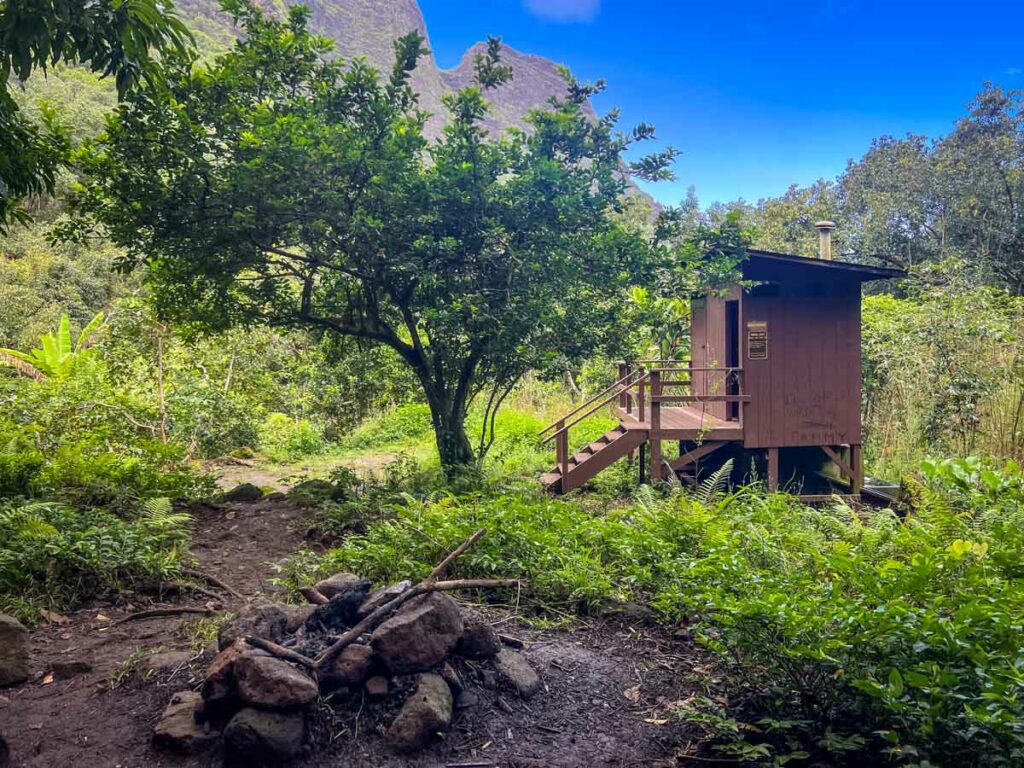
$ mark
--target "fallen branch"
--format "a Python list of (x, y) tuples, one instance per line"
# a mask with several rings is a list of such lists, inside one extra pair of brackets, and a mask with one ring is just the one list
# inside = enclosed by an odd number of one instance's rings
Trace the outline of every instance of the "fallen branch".
[(265, 651), (276, 657), (296, 663), (309, 669), (315, 671), (316, 667), (316, 663), (313, 659), (273, 642), (253, 636), (245, 636), (244, 639), (247, 644)]
[(329, 599), (314, 587), (302, 587), (297, 591), (310, 603), (316, 605), (321, 605), (329, 603)]
[(425, 594), (434, 591), (450, 591), (464, 589), (491, 588), (510, 587), (521, 585), (522, 580), (518, 579), (509, 578), (507, 579), (469, 579), (442, 581), (436, 582), (428, 587), (421, 588), (419, 594)]
[(132, 621), (137, 620), (187, 614), (199, 614), (208, 615), (215, 612), (211, 609), (206, 608), (184, 607), (177, 607), (173, 608), (162, 608), (143, 610), (126, 616), (111, 622), (107, 626), (112, 627)]
[(235, 597), (241, 600), (246, 599), (243, 595), (218, 578), (210, 574), (194, 569), (187, 568), (182, 570), (184, 574), (207, 582), (213, 586), (223, 590)]
[[(453, 562), (486, 534), (486, 529), (480, 529), (444, 558), (430, 573), (425, 579), (415, 586), (397, 595), (373, 611), (357, 624), (346, 632), (316, 658), (317, 669), (325, 668), (361, 635), (374, 629), (396, 611), (402, 605), (416, 596), (437, 590), (438, 579)], [(461, 581), (439, 582), (446, 585), (445, 590), (464, 588), (478, 588), (490, 586), (508, 586), (516, 580), (459, 580)]]
[(161, 591), (172, 592), (191, 592), (204, 595), (218, 602), (223, 602), (223, 595), (195, 584), (179, 582), (161, 582), (160, 587)]
[(462, 544), (454, 550), (441, 561), (419, 585), (426, 585), (435, 582), (445, 571), (449, 565), (477, 542), (481, 538), (487, 533), (486, 529), (482, 528), (476, 532)]

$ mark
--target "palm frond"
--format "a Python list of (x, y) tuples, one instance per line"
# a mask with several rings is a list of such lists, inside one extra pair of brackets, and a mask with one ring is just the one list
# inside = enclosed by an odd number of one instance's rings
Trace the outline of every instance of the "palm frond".
[(99, 311), (93, 319), (89, 321), (80, 333), (74, 349), (75, 353), (81, 352), (88, 343), (91, 338), (101, 327), (105, 320), (105, 314)]
[(4, 348), (0, 348), (0, 364), (5, 365), (14, 369), (22, 375), (37, 380), (44, 378), (44, 374), (34, 365), (30, 356), (16, 350)]

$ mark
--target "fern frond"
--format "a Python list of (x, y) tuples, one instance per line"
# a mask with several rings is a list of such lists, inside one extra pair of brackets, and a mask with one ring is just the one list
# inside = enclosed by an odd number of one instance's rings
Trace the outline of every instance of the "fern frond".
[(732, 472), (733, 466), (733, 460), (730, 458), (717, 470), (703, 480), (695, 491), (695, 498), (701, 504), (706, 506), (711, 503), (714, 498), (724, 492), (728, 486), (728, 482)]
[(163, 497), (147, 499), (143, 502), (141, 512), (145, 525), (150, 528), (168, 533), (175, 533), (183, 531), (192, 521), (192, 515), (182, 512), (175, 512), (170, 499)]

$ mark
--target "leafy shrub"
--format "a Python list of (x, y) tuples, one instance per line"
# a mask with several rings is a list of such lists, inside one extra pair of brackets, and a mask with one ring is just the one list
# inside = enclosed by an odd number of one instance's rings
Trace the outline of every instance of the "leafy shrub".
[(917, 488), (918, 511), (903, 521), (889, 510), (862, 515), (841, 504), (813, 510), (786, 496), (746, 489), (731, 495), (710, 494), (705, 505), (684, 492), (660, 496), (644, 489), (630, 505), (595, 514), (584, 503), (524, 494), (435, 495), (393, 507), (393, 515), (369, 524), (364, 534), (350, 536), (321, 558), (302, 552), (284, 570), (296, 583), (337, 570), (352, 570), (382, 581), (419, 576), (478, 528), (488, 527), (488, 535), (455, 563), (453, 575), (469, 577), (524, 576), (523, 605), (591, 612), (609, 600), (646, 599), (665, 620), (695, 619), (699, 636), (733, 672), (740, 709), (726, 714), (763, 721), (737, 726), (733, 737), (721, 746), (728, 756), (771, 763), (800, 756), (828, 765), (859, 765), (865, 762), (946, 766), (1019, 765), (1024, 758), (1023, 584), (1019, 567), (1024, 557), (1020, 528), (1024, 505), (1020, 472), (1011, 465), (1000, 471), (971, 460), (928, 469)]
[(174, 511), (167, 499), (154, 499), (138, 507), (130, 521), (101, 509), (78, 510), (58, 503), (0, 503), (0, 611), (11, 611), (31, 620), (33, 611), (46, 606), (59, 610), (70, 606), (82, 599), (122, 588), (141, 586), (171, 577), (181, 564), (190, 517)]
[(417, 403), (408, 403), (397, 407), (377, 417), (367, 421), (341, 442), (343, 447), (347, 449), (360, 450), (398, 445), (406, 445), (422, 441), (432, 435), (432, 425), (429, 407), (425, 404)]
[(211, 478), (196, 473), (178, 462), (180, 458), (175, 448), (156, 441), (141, 442), (137, 453), (109, 451), (105, 445), (91, 439), (63, 444), (56, 449), (30, 483), (34, 496), (51, 498), (81, 506), (108, 506), (116, 510), (128, 508), (147, 498), (166, 496), (177, 500), (204, 497), (213, 494), (215, 484)]
[(274, 461), (289, 461), (321, 453), (325, 450), (326, 446), (321, 429), (307, 420), (301, 419), (293, 419), (283, 413), (270, 413), (260, 428), (260, 448)]
[(37, 476), (44, 464), (44, 458), (42, 454), (33, 450), (28, 450), (23, 452), (13, 453), (0, 453), (0, 497), (23, 496), (29, 496), (32, 480)]

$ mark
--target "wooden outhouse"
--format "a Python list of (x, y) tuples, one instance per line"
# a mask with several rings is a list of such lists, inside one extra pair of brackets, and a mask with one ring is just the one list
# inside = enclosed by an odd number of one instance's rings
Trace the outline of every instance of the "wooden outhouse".
[[(542, 479), (547, 488), (560, 493), (579, 486), (618, 459), (640, 453), (642, 473), (647, 466), (652, 478), (665, 478), (670, 470), (693, 482), (730, 460), (736, 482), (762, 479), (772, 488), (783, 487), (807, 498), (859, 493), (863, 480), (861, 453), (861, 292), (863, 282), (903, 277), (901, 271), (830, 260), (830, 222), (820, 222), (821, 251), (818, 259), (751, 249), (741, 267), (743, 282), (720, 294), (691, 298), (691, 355), (688, 361), (656, 360), (621, 365), (619, 381), (544, 430), (546, 438), (556, 444), (556, 467)], [(608, 404), (614, 404), (620, 425), (571, 456), (570, 427)], [(678, 443), (678, 454), (666, 460), (667, 442)]]

